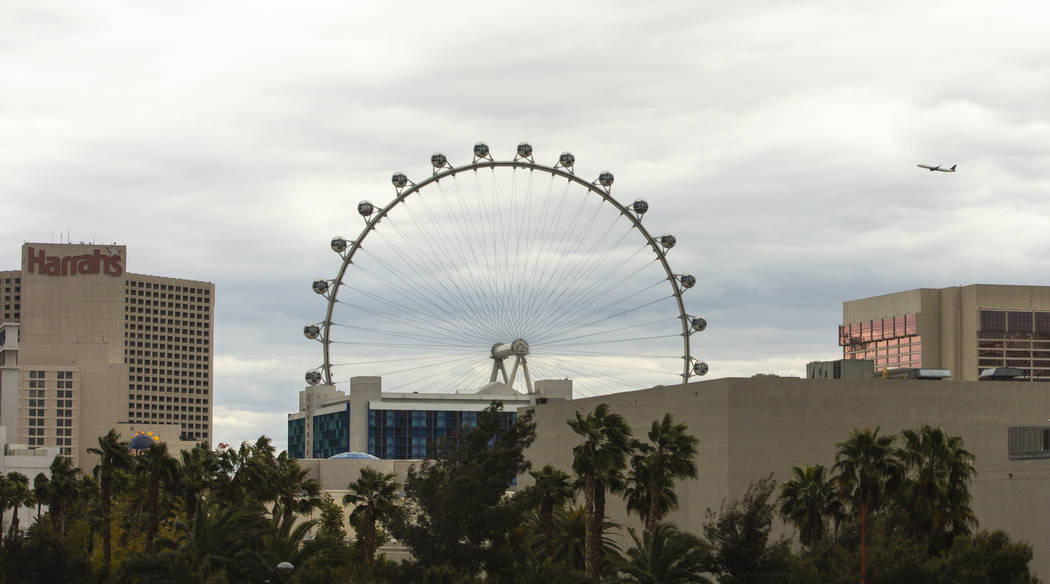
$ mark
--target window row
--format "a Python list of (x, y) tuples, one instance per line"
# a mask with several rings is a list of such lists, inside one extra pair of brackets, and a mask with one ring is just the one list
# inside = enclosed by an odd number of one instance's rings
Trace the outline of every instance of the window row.
[(917, 328), (916, 315), (913, 314), (849, 324), (839, 325), (839, 342), (840, 346), (892, 338), (899, 338), (916, 334)]
[(1050, 311), (1012, 310), (980, 310), (980, 328), (982, 332), (986, 331), (1036, 333), (1050, 333)]
[(154, 290), (191, 293), (196, 294), (210, 294), (210, 289), (206, 288), (197, 288), (188, 286), (133, 280), (125, 280), (126, 288), (136, 287), (150, 290)]

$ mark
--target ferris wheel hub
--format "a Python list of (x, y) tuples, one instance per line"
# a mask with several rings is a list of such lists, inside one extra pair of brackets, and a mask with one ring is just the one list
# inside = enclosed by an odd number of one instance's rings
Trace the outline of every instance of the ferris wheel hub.
[(491, 349), (491, 358), (500, 360), (508, 357), (519, 356), (524, 356), (529, 354), (529, 344), (523, 339), (518, 339), (508, 344), (494, 344)]
[[(533, 385), (526, 357), (529, 353), (529, 345), (525, 340), (519, 338), (508, 344), (494, 344), (491, 349), (491, 357), (493, 361), (493, 366), (489, 382), (494, 382), (501, 376), (505, 384), (509, 387), (513, 386), (517, 373), (520, 367), (525, 379), (525, 384), (528, 394), (533, 394)], [(503, 361), (508, 358), (515, 359), (509, 375)]]

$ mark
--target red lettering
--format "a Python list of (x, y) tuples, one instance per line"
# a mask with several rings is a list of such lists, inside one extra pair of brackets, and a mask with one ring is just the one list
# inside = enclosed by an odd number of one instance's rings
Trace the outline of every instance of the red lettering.
[(105, 261), (105, 274), (112, 276), (119, 276), (123, 274), (123, 266), (121, 265), (122, 257), (116, 254), (114, 254), (107, 258), (103, 258)]
[(98, 266), (98, 262), (95, 256), (89, 255), (82, 255), (74, 257), (74, 268), (71, 273), (78, 274), (94, 274), (99, 272)]
[(91, 254), (86, 254), (74, 256), (47, 256), (45, 250), (36, 250), (31, 247), (27, 247), (26, 269), (30, 273), (36, 273), (52, 276), (60, 276), (83, 274), (96, 274), (103, 273), (110, 276), (120, 276), (125, 272), (122, 263), (123, 258), (118, 254), (104, 255), (97, 249)]
[(38, 273), (43, 274), (45, 269), (46, 254), (44, 250), (40, 250), (38, 254), (35, 249), (31, 247), (27, 247), (27, 269), (29, 273)]
[(46, 260), (44, 272), (46, 275), (53, 276), (61, 275), (61, 259), (53, 256), (48, 256)]

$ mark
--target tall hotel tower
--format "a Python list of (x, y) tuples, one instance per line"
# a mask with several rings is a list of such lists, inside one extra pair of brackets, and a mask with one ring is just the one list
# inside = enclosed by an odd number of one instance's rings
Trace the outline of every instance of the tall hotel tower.
[(128, 273), (125, 245), (25, 243), (22, 248), (22, 270), (0, 272), (3, 291), (0, 350), (0, 424), (8, 427), (8, 436), (30, 446), (55, 446), (82, 468), (94, 462), (85, 450), (97, 445), (97, 438), (116, 428), (126, 440), (135, 428), (158, 429), (164, 441), (172, 445), (198, 441), (209, 445), (212, 436), (214, 288), (213, 283)]

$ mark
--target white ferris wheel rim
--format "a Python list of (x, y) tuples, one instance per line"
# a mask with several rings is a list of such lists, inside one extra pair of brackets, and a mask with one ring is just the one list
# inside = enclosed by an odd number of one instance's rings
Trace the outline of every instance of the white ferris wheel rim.
[[(549, 175), (551, 181), (560, 178), (587, 191), (583, 196), (595, 195), (615, 209), (619, 217), (630, 221), (629, 231), (636, 230), (643, 238), (645, 247), (651, 250), (669, 286), (680, 327), (682, 352), (680, 374), (683, 383), (695, 375), (704, 375), (708, 366), (692, 357), (690, 339), (692, 334), (704, 330), (707, 321), (686, 311), (683, 294), (697, 282), (693, 275), (674, 273), (667, 259), (667, 252), (676, 244), (673, 236), (654, 237), (641, 221), (649, 206), (645, 201), (638, 200), (630, 207), (625, 206), (612, 196), (613, 173), (603, 172), (595, 181), (587, 181), (574, 173), (574, 156), (564, 152), (553, 166), (536, 163), (532, 157), (532, 147), (525, 143), (519, 145), (517, 154), (512, 160), (494, 161), (483, 142), (475, 146), (473, 162), (454, 167), (442, 153), (431, 156), (432, 174), (417, 183), (410, 180), (402, 173), (395, 173), (391, 179), (395, 189), (395, 198), (379, 209), (366, 200), (358, 204), (358, 212), (365, 220), (365, 225), (357, 237), (351, 241), (338, 237), (332, 239), (332, 248), (341, 256), (341, 265), (335, 278), (331, 280), (318, 279), (314, 283), (314, 291), (326, 299), (327, 306), (324, 320), (304, 327), (305, 336), (318, 340), (322, 345), (323, 362), (319, 367), (307, 372), (307, 382), (334, 384), (332, 345), (336, 342), (331, 331), (340, 324), (332, 320), (340, 301), (339, 292), (348, 286), (346, 281), (356, 256), (362, 252), (365, 242), (383, 221), (389, 219), (393, 211), (426, 188), (470, 171), (476, 176), (482, 170), (512, 169)], [(491, 357), (496, 360), (498, 342), (492, 346)], [(509, 344), (523, 339), (507, 338), (501, 341)], [(492, 379), (496, 378), (497, 365), (493, 364)], [(515, 361), (513, 370), (517, 371), (519, 362)], [(531, 380), (527, 380), (528, 388), (531, 393)], [(497, 362), (502, 369), (502, 358)], [(505, 381), (508, 374), (503, 370)]]

